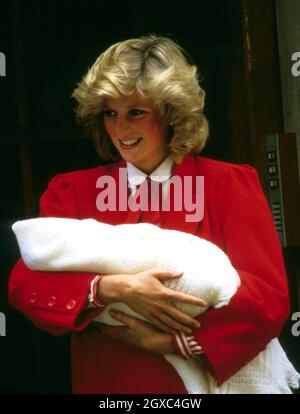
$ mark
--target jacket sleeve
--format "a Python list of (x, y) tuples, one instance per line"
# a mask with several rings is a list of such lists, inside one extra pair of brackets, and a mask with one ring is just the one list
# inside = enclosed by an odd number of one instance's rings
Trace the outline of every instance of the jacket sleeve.
[(241, 280), (241, 285), (228, 306), (217, 309), (213, 309), (202, 315), (201, 319), (202, 325), (195, 333), (195, 337), (203, 348), (211, 370), (219, 385), (235, 373), (254, 358), (259, 352), (263, 350), (271, 339), (278, 336), (289, 313), (289, 301), (288, 288), (281, 248), (267, 201), (264, 196), (255, 170), (249, 166), (235, 166), (219, 179), (220, 185), (216, 199), (225, 250), (233, 265), (238, 272)]
[[(95, 276), (95, 274), (70, 272), (43, 272), (30, 270), (24, 263), (21, 258), (12, 270), (9, 282), (9, 303), (26, 316), (38, 327), (54, 335), (61, 335), (73, 331), (79, 331), (85, 328), (99, 312), (99, 309), (86, 312), (81, 312), (87, 307), (87, 299), (91, 282)], [(40, 202), (40, 217), (61, 217), (78, 218), (76, 197), (72, 183), (72, 174), (58, 175), (51, 180), (48, 188), (42, 196)]]

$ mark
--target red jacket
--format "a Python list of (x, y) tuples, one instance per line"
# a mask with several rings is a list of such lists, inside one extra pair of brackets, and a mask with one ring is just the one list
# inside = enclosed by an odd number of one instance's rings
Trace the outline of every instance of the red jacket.
[[(210, 310), (200, 317), (202, 325), (194, 334), (204, 350), (212, 373), (220, 385), (261, 351), (272, 338), (278, 336), (289, 312), (288, 289), (281, 249), (267, 202), (262, 192), (255, 170), (248, 165), (235, 165), (199, 157), (187, 156), (181, 164), (174, 167), (173, 175), (186, 176), (204, 176), (205, 193), (204, 216), (202, 222), (185, 222), (185, 211), (162, 212), (162, 228), (182, 230), (202, 237), (215, 243), (224, 250), (239, 273), (242, 284), (228, 306)], [(9, 295), (11, 304), (28, 317), (38, 327), (56, 335), (72, 332), (72, 364), (73, 392), (78, 393), (186, 393), (183, 383), (175, 371), (161, 355), (134, 349), (107, 338), (87, 327), (98, 311), (89, 312), (79, 318), (80, 313), (86, 307), (89, 288), (95, 274), (38, 272), (29, 270), (21, 259), (13, 269), (10, 280)], [(125, 167), (124, 161), (120, 163), (56, 176), (50, 183), (40, 202), (40, 216), (79, 218), (94, 218), (111, 224), (132, 223), (138, 221), (138, 215), (121, 211), (100, 213), (96, 206), (96, 198), (100, 191), (96, 186), (96, 180), (102, 175), (112, 175), (118, 184), (119, 167)]]

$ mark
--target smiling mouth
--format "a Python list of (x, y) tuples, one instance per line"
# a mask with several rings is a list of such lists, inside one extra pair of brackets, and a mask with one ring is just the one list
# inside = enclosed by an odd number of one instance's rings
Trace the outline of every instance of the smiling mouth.
[(132, 140), (125, 140), (127, 141), (119, 140), (119, 141), (122, 148), (127, 149), (135, 147), (140, 143), (143, 138), (144, 137), (139, 137), (139, 138)]

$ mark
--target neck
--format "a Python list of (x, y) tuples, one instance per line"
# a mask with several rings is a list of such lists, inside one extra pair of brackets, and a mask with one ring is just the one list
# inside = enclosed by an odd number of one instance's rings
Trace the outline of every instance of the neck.
[(149, 175), (155, 171), (165, 160), (167, 158), (167, 154), (164, 158), (155, 164), (153, 165), (152, 163), (151, 168), (149, 165), (149, 167), (144, 165), (140, 166), (138, 163), (133, 165), (141, 171), (148, 175)]

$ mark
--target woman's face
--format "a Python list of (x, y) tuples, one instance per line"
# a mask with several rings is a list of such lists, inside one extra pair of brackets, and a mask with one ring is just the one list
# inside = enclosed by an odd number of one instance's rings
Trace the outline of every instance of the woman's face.
[(118, 97), (119, 98), (109, 97), (105, 98), (103, 103), (104, 109), (104, 126), (113, 143), (118, 150), (124, 160), (133, 164), (138, 168), (148, 174), (154, 171), (157, 166), (163, 161), (167, 154), (167, 150), (165, 145), (168, 128), (165, 121), (158, 113), (147, 99), (136, 92), (130, 96)]

